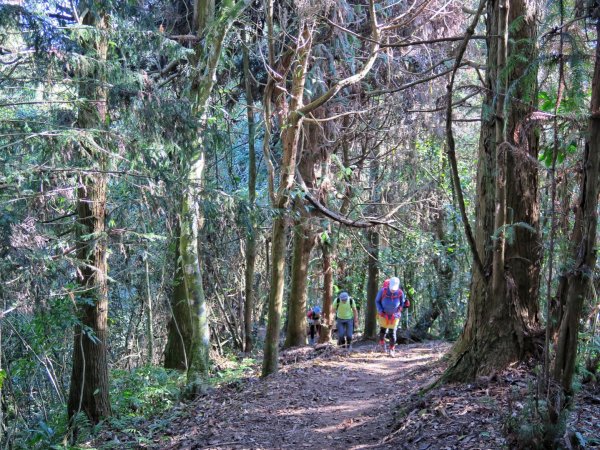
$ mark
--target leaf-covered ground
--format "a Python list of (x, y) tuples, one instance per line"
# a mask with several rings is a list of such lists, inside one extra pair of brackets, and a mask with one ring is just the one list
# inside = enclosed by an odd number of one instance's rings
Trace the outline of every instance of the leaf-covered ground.
[[(442, 358), (449, 348), (447, 343), (433, 342), (400, 346), (395, 358), (379, 353), (373, 343), (360, 343), (350, 353), (331, 347), (296, 349), (282, 353), (280, 372), (264, 379), (253, 376), (215, 389), (191, 403), (181, 405), (164, 418), (137, 432), (150, 438), (142, 445), (138, 439), (135, 448), (170, 449), (259, 449), (294, 448), (345, 449), (517, 449), (517, 440), (527, 436), (528, 429), (523, 425), (532, 405), (533, 381), (525, 368), (511, 368), (490, 379), (482, 379), (473, 384), (440, 386), (422, 395), (418, 391), (433, 382), (444, 370)], [(600, 393), (589, 386), (581, 391), (578, 406), (570, 422), (570, 442), (585, 442), (588, 449), (600, 445)], [(124, 448), (128, 437), (115, 433), (104, 446)]]

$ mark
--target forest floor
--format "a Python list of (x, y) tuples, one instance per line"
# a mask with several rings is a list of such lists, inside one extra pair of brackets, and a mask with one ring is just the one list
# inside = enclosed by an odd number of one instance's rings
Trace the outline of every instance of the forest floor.
[[(338, 449), (518, 449), (517, 438), (525, 439), (529, 432), (526, 418), (531, 416), (533, 378), (528, 374), (532, 371), (524, 367), (513, 367), (489, 379), (482, 379), (472, 384), (442, 385), (421, 395), (420, 390), (435, 381), (446, 367), (443, 358), (450, 346), (446, 343), (433, 342), (399, 346), (394, 358), (379, 352), (375, 344), (358, 342), (351, 353), (331, 346), (297, 348), (282, 353), (279, 372), (264, 379), (259, 379), (258, 374), (215, 388), (193, 402), (180, 405), (166, 417), (147, 425), (147, 430), (137, 430), (146, 436), (142, 443), (139, 438), (133, 448), (176, 450), (191, 449), (264, 449), (297, 448)], [(586, 448), (600, 447), (600, 388), (588, 386), (580, 391), (577, 408), (569, 421), (571, 441), (586, 442)], [(124, 448), (128, 437), (116, 432), (101, 448), (111, 448), (111, 444)]]

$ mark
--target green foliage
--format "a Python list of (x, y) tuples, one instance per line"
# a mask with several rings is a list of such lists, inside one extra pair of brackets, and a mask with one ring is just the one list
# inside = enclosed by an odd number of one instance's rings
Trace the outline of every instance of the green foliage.
[(258, 369), (258, 361), (253, 358), (243, 358), (240, 360), (231, 355), (224, 363), (221, 363), (213, 367), (211, 377), (208, 384), (217, 385), (225, 384), (229, 385), (233, 384), (240, 383), (242, 379)]
[(534, 234), (537, 232), (532, 226), (524, 222), (515, 222), (517, 223), (506, 224), (496, 230), (492, 236), (492, 240), (497, 240), (501, 234), (504, 234), (504, 237), (509, 245), (514, 244), (516, 237), (516, 233), (518, 229), (522, 229)]
[(539, 449), (554, 448), (558, 439), (564, 435), (568, 411), (564, 410), (555, 424), (550, 419), (549, 405), (545, 400), (537, 398), (535, 394), (535, 387), (530, 386), (528, 395), (523, 398), (522, 394), (517, 392), (518, 388), (511, 394), (512, 398), (509, 404), (509, 409), (504, 426), (512, 448), (519, 449)]
[(111, 390), (111, 399), (116, 420), (122, 421), (129, 417), (150, 417), (171, 409), (178, 400), (179, 393), (185, 382), (185, 375), (178, 371), (172, 371), (159, 367), (150, 367), (146, 366), (137, 368), (131, 371), (119, 370), (112, 371)]

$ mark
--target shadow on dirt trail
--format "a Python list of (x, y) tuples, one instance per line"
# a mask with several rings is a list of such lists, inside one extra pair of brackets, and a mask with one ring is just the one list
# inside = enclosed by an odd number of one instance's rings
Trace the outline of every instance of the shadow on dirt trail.
[(320, 352), (308, 347), (291, 350), (282, 354), (282, 359), (289, 362), (278, 373), (264, 379), (253, 378), (232, 387), (225, 386), (194, 402), (186, 414), (171, 424), (169, 430), (150, 448), (161, 449), (234, 449), (245, 448), (260, 449), (291, 448), (344, 449), (389, 448), (380, 441), (390, 433), (394, 418), (394, 408), (402, 397), (432, 379), (429, 366), (440, 359), (448, 349), (448, 344), (435, 342), (400, 346), (395, 358), (379, 353), (373, 343), (358, 343), (350, 354), (338, 349), (327, 348)]

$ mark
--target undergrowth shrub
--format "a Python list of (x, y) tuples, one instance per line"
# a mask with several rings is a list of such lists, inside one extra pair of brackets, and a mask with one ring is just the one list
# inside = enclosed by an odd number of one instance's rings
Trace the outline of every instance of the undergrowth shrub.
[(566, 427), (567, 411), (563, 412), (556, 423), (551, 422), (548, 402), (537, 397), (535, 386), (529, 385), (528, 394), (524, 397), (515, 388), (509, 397), (509, 412), (504, 424), (507, 437), (513, 449), (529, 449), (533, 450), (555, 448), (555, 444), (564, 434)]
[(112, 371), (111, 396), (113, 407), (113, 415), (118, 418), (135, 417), (149, 417), (159, 414), (172, 408), (178, 400), (180, 391), (185, 382), (185, 373), (170, 370), (154, 366), (144, 366), (131, 371), (117, 370)]

